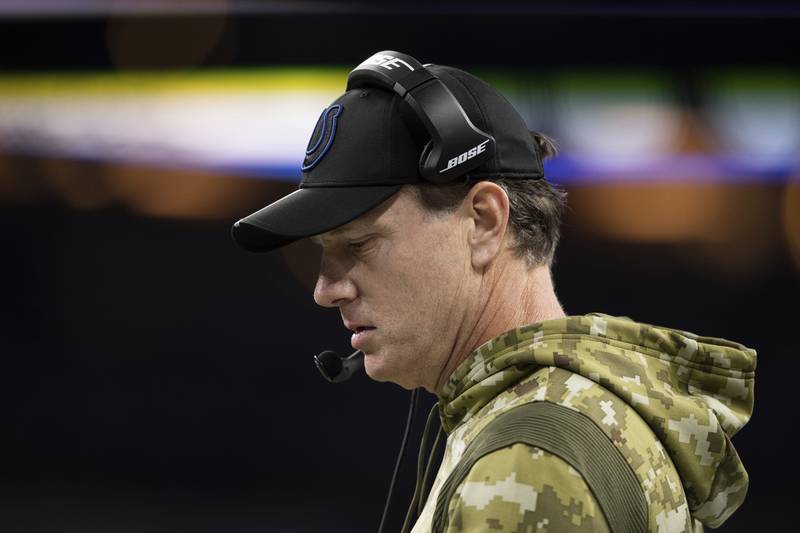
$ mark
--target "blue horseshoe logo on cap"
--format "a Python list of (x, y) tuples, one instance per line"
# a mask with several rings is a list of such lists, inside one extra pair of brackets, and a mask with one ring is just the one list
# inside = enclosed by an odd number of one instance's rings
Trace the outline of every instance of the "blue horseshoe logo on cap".
[[(321, 115), (307, 147), (306, 152), (306, 157), (302, 166), (301, 171), (305, 172), (315, 167), (323, 158), (332, 146), (337, 127), (338, 116), (343, 112), (343, 106), (339, 104), (335, 104), (326, 108)], [(317, 152), (316, 157), (311, 155)], [(324, 146), (320, 149), (324, 141)]]

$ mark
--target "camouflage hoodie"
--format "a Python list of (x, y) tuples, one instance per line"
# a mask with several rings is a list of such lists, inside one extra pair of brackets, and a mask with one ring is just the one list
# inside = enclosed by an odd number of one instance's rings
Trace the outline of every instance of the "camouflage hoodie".
[(717, 528), (744, 501), (749, 479), (730, 439), (748, 420), (752, 411), (756, 351), (730, 341), (635, 322), (627, 318), (595, 313), (553, 320), (513, 329), (477, 348), (453, 373), (439, 398), (439, 415), (448, 439), (442, 463), (412, 533), (480, 531), (610, 531), (595, 495), (599, 492), (570, 464), (548, 450), (520, 443), (486, 454), (470, 467), (453, 491), (452, 477), (471, 442), (493, 420), (517, 407), (545, 401), (581, 414), (603, 432), (629, 466), (646, 518), (646, 530), (659, 532), (702, 531), (704, 525)]

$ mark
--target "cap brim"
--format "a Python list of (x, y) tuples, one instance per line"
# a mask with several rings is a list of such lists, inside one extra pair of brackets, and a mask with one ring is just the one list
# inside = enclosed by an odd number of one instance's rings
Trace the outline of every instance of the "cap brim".
[(234, 241), (243, 249), (254, 252), (264, 252), (276, 249), (299, 239), (326, 232), (350, 222), (386, 200), (401, 189), (402, 185), (342, 187), (310, 187), (300, 189), (236, 222), (231, 229)]

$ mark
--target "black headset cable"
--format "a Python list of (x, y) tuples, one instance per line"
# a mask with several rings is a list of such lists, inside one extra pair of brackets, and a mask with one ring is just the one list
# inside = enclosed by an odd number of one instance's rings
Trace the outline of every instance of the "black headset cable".
[(439, 441), (440, 431), (437, 431), (436, 438), (433, 445), (423, 475), (423, 466), (427, 444), (435, 414), (438, 410), (438, 404), (434, 404), (431, 409), (427, 417), (420, 444), (417, 461), (417, 468), (415, 488), (412, 499), (407, 510), (401, 533), (407, 533), (410, 529), (414, 519), (419, 516), (427, 494), (424, 494), (427, 481), (436, 447)]
[(388, 513), (397, 476), (401, 466), (409, 434), (413, 423), (413, 419), (415, 414), (419, 395), (419, 388), (414, 388), (411, 393), (411, 398), (407, 417), (407, 421), (402, 440), (400, 449), (395, 466), (390, 486), (384, 508), (379, 528), (378, 533), (383, 533), (384, 528)]
[(441, 425), (438, 430), (432, 446), (430, 452), (421, 486), (422, 492), (418, 505), (417, 516), (421, 515), (423, 509), (430, 491), (431, 487), (429, 487), (429, 476), (436, 454), (437, 449), (443, 432)]

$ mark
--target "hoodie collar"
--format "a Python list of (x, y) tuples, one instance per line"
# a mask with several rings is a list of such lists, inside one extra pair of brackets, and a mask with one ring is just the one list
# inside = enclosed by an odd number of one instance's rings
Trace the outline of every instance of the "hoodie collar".
[(535, 343), (534, 337), (541, 329), (543, 322), (510, 330), (478, 347), (453, 372), (439, 395), (440, 416), (443, 430), (448, 434), (478, 411), (498, 394), (530, 374), (537, 365), (524, 356)]

